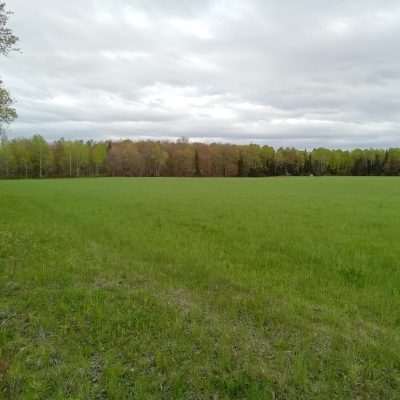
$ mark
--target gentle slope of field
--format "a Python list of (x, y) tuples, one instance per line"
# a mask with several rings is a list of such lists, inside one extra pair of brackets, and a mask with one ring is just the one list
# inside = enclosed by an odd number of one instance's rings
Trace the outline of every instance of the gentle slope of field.
[(0, 182), (0, 399), (371, 399), (397, 399), (400, 392), (400, 185), (399, 178), (275, 178), (265, 179), (97, 179)]

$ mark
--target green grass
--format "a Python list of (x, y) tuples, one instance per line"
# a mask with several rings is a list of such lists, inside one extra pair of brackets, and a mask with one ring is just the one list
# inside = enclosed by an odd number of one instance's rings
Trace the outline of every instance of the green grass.
[(400, 178), (153, 179), (115, 179), (0, 181), (0, 399), (324, 399), (399, 399), (400, 389)]

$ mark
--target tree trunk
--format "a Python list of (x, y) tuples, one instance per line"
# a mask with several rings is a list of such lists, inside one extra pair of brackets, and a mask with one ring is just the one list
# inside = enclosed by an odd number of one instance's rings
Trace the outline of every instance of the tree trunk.
[(70, 152), (69, 155), (69, 176), (72, 177), (72, 157)]
[(39, 163), (39, 177), (42, 178), (42, 150), (40, 145)]

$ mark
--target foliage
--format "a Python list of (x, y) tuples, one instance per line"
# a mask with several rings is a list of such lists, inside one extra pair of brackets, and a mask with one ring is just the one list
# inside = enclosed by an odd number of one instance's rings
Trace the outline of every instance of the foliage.
[(0, 177), (68, 177), (91, 176), (156, 176), (240, 177), (323, 175), (352, 175), (361, 176), (400, 175), (400, 149), (393, 148), (386, 150), (375, 149), (335, 150), (320, 148), (310, 151), (291, 148), (281, 148), (275, 149), (269, 146), (252, 145), (213, 144), (191, 143), (181, 140), (175, 143), (169, 142), (143, 141), (135, 142), (127, 140), (121, 142), (67, 141), (63, 139), (48, 144), (40, 135), (36, 135), (31, 139), (18, 138), (8, 142), (4, 140), (0, 146)]
[[(15, 49), (15, 45), (18, 39), (13, 33), (11, 29), (7, 27), (8, 20), (10, 13), (6, 10), (6, 6), (4, 2), (0, 2), (0, 55), (7, 55), (10, 51)], [(3, 86), (1, 79), (0, 81), (0, 130), (2, 123), (8, 123), (15, 119), (17, 116), (15, 109), (12, 106), (12, 100), (7, 90)]]
[(1, 127), (1, 123), (9, 123), (13, 121), (17, 116), (16, 111), (12, 106), (12, 100), (7, 90), (3, 87), (2, 88), (2, 83), (0, 80), (0, 125)]
[(18, 41), (18, 37), (14, 35), (11, 29), (7, 26), (10, 12), (6, 10), (6, 6), (5, 2), (0, 2), (0, 55), (7, 55), (10, 51), (15, 49), (15, 45)]

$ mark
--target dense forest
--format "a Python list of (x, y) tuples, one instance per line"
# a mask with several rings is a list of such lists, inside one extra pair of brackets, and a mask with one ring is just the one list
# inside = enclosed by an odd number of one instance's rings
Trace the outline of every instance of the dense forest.
[(36, 135), (29, 139), (23, 138), (8, 140), (3, 134), (0, 146), (0, 178), (80, 177), (85, 176), (153, 176), (248, 177), (291, 175), (295, 176), (306, 175), (400, 175), (400, 148), (378, 149), (333, 150), (324, 148), (318, 148), (311, 151), (288, 148), (277, 148), (253, 144), (247, 145), (190, 143), (185, 138), (175, 142), (145, 141), (134, 142), (129, 140), (117, 142), (70, 141), (62, 139), (49, 143), (41, 135)]

